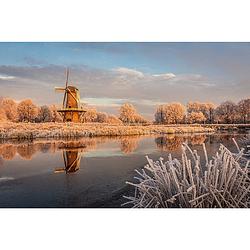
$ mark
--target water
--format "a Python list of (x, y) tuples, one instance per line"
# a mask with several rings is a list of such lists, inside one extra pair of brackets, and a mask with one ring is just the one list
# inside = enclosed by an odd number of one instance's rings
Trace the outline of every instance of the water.
[(0, 207), (119, 207), (126, 201), (121, 196), (129, 194), (133, 191), (124, 183), (127, 181), (132, 181), (135, 174), (135, 169), (139, 169), (146, 164), (145, 154), (156, 160), (161, 156), (166, 158), (169, 153), (176, 157), (180, 157), (181, 153), (181, 145), (184, 141), (202, 153), (202, 146), (201, 144), (205, 142), (209, 156), (213, 154), (218, 150), (220, 142), (235, 152), (236, 150), (231, 138), (241, 139), (246, 134), (231, 134), (225, 133), (209, 135), (199, 134), (193, 135), (145, 136), (85, 138), (67, 141), (50, 141), (38, 140), (31, 142), (22, 142), (8, 141), (0, 144)]

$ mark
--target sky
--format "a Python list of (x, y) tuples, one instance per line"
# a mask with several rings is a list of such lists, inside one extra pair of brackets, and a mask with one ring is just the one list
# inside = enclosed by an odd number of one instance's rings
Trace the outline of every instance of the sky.
[(71, 84), (79, 88), (82, 102), (90, 106), (95, 106), (98, 110), (116, 114), (121, 104), (128, 102), (132, 103), (142, 115), (148, 118), (152, 118), (157, 106), (164, 103), (177, 102), (185, 104), (189, 101), (214, 102), (216, 104), (229, 100), (236, 102), (244, 98), (249, 98), (250, 88), (250, 43), (148, 43), (99, 43), (71, 43), (67, 42), (57, 43), (46, 42), (40, 43), (35, 42), (19, 43), (2, 43), (0, 45), (0, 96), (13, 98), (18, 101), (31, 97), (37, 105), (52, 104), (61, 104), (63, 96), (54, 91), (54, 86), (65, 86), (65, 68), (70, 68), (70, 75), (69, 80)]

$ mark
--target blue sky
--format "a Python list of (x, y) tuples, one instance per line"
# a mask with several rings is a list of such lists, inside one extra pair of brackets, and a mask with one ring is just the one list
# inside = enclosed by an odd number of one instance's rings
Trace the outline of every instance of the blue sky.
[(40, 104), (49, 103), (57, 103), (61, 99), (52, 92), (54, 85), (63, 84), (65, 76), (65, 67), (71, 67), (71, 80), (81, 89), (83, 101), (109, 112), (115, 112), (120, 104), (126, 101), (133, 103), (144, 114), (148, 117), (159, 103), (174, 102), (181, 102), (185, 104), (188, 100), (210, 101), (217, 103), (226, 100), (238, 101), (239, 99), (249, 97), (250, 61), (250, 43), (244, 43), (67, 43), (29, 43), (0, 43), (0, 86), (1, 96), (6, 92), (8, 96), (18, 100), (30, 97)]

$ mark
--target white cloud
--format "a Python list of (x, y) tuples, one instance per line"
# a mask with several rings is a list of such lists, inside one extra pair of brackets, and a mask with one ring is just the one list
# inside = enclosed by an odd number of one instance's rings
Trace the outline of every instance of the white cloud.
[(4, 75), (0, 74), (0, 80), (8, 80), (15, 79), (15, 77), (14, 76)]
[(143, 78), (144, 76), (145, 75), (141, 72), (137, 70), (123, 67), (119, 67), (119, 68), (114, 69), (114, 71), (122, 75), (130, 76), (139, 78)]
[(172, 73), (165, 73), (163, 74), (154, 74), (153, 77), (161, 78), (166, 80), (171, 79), (176, 77), (176, 75)]

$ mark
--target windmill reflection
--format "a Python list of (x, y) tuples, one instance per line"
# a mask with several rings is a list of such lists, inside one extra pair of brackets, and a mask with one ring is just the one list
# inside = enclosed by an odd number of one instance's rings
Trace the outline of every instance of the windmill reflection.
[(66, 149), (68, 150), (63, 150), (63, 154), (62, 152), (64, 164), (64, 168), (59, 168), (55, 169), (54, 173), (61, 173), (65, 172), (66, 174), (71, 173), (77, 172), (80, 168), (80, 162), (82, 154), (83, 153), (79, 150), (81, 149)]

